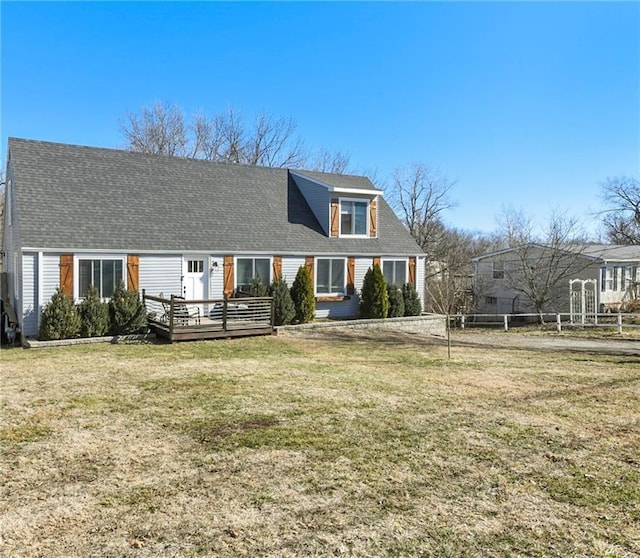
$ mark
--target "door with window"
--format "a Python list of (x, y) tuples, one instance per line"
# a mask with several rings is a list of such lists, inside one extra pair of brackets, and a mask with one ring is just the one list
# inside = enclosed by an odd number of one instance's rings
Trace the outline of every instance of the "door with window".
[(207, 283), (208, 272), (207, 265), (207, 260), (206, 256), (190, 257), (184, 258), (183, 281), (183, 295), (186, 300), (201, 300), (206, 299), (208, 294)]

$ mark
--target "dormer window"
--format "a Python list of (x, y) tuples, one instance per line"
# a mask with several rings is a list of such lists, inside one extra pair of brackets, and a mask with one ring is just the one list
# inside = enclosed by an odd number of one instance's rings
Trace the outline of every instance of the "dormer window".
[(340, 199), (340, 236), (368, 236), (367, 218), (368, 212), (368, 207), (369, 203), (366, 201)]

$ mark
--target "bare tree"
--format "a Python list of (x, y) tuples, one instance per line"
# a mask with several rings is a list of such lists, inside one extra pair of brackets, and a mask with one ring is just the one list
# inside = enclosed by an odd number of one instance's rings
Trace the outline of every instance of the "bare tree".
[(418, 244), (427, 255), (428, 260), (437, 260), (441, 252), (438, 248), (441, 244), (446, 229), (441, 218), (442, 214), (445, 210), (455, 206), (450, 196), (454, 183), (449, 180), (438, 171), (430, 168), (422, 163), (414, 163), (407, 167), (398, 169), (394, 172), (390, 188), (392, 205)]
[(125, 120), (120, 126), (121, 133), (125, 136), (132, 151), (175, 156), (186, 156), (189, 143), (189, 139), (182, 111), (176, 106), (168, 106), (161, 102), (157, 102), (150, 108), (143, 108), (138, 115), (130, 113), (126, 115)]
[(210, 118), (201, 111), (188, 118), (180, 108), (157, 101), (151, 108), (143, 108), (139, 114), (127, 114), (119, 128), (127, 142), (128, 148), (134, 151), (209, 160), (217, 162), (256, 165), (273, 167), (308, 168), (312, 170), (343, 173), (348, 168), (349, 156), (341, 152), (334, 153), (322, 148), (315, 157), (308, 156), (301, 140), (295, 136), (296, 125), (293, 119), (284, 117), (275, 117), (264, 111), (258, 115), (252, 125), (247, 125), (241, 112), (232, 106)]
[(503, 279), (506, 286), (525, 297), (535, 309), (543, 323), (543, 311), (558, 308), (567, 297), (569, 280), (591, 265), (591, 261), (585, 257), (584, 252), (587, 242), (578, 220), (558, 211), (552, 212), (548, 222), (540, 234), (536, 235), (533, 222), (520, 211), (505, 209), (499, 219), (499, 227), (511, 251), (507, 253), (504, 260)]
[(640, 244), (640, 181), (636, 177), (622, 176), (607, 179), (602, 185), (601, 196), (607, 208), (603, 211), (603, 223), (607, 239), (613, 244), (629, 244), (636, 245)]
[(350, 154), (345, 152), (340, 151), (332, 152), (325, 148), (321, 148), (312, 153), (306, 160), (305, 165), (311, 170), (330, 173), (344, 174), (349, 172)]

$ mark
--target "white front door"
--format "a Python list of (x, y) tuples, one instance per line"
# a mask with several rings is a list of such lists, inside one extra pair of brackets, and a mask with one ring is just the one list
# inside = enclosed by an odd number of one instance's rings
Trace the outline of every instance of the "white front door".
[(186, 300), (202, 300), (207, 298), (208, 293), (207, 285), (208, 269), (206, 256), (190, 256), (183, 259), (183, 295)]

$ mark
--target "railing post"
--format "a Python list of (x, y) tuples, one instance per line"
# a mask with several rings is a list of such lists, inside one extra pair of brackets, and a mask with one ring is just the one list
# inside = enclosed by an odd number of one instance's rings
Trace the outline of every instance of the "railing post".
[(622, 315), (619, 311), (617, 318), (618, 332), (618, 334), (622, 334)]
[(171, 336), (173, 335), (174, 323), (174, 299), (175, 295), (171, 293), (170, 298), (169, 320), (169, 332)]
[(506, 313), (503, 318), (504, 318), (504, 331), (508, 331), (508, 316)]
[(223, 331), (227, 331), (227, 309), (228, 299), (225, 295), (223, 302), (222, 324)]
[(462, 314), (461, 319), (461, 329), (464, 330), (465, 328), (465, 316), (466, 315)]
[(558, 332), (561, 332), (562, 330), (561, 316), (560, 313), (557, 313), (556, 315), (557, 329)]
[(275, 322), (275, 308), (274, 299), (275, 298), (271, 297), (270, 302), (271, 307), (271, 311), (270, 326), (274, 328)]

